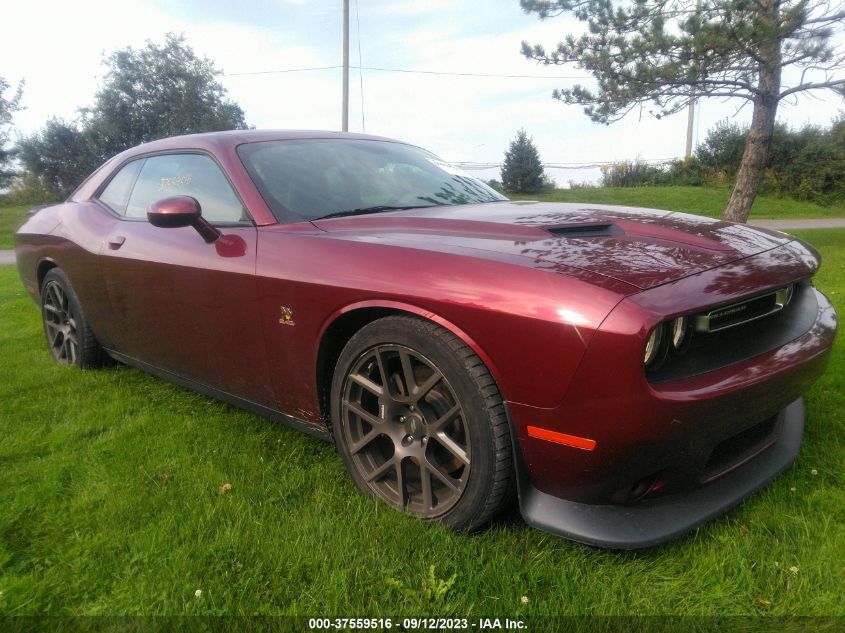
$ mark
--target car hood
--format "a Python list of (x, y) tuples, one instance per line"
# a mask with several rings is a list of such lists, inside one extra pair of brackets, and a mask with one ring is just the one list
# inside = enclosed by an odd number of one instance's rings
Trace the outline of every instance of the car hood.
[(317, 228), (347, 239), (384, 243), (421, 249), (464, 253), (468, 248), (496, 259), (515, 261), (537, 268), (566, 274), (573, 269), (584, 270), (643, 289), (654, 287), (783, 245), (793, 239), (783, 233), (676, 212), (608, 205), (507, 201), (484, 204), (446, 206), (313, 221)]

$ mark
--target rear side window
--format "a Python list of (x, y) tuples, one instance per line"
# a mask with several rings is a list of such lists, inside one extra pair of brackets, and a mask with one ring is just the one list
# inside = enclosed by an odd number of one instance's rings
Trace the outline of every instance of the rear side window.
[(111, 180), (99, 196), (99, 200), (115, 212), (121, 215), (125, 215), (127, 206), (133, 186), (144, 161), (144, 159), (133, 161), (123, 166)]
[(126, 216), (132, 218), (146, 218), (147, 211), (151, 204), (161, 199), (181, 195), (192, 196), (200, 202), (203, 217), (211, 222), (224, 223), (237, 223), (249, 221), (242, 205), (225, 176), (215, 162), (207, 156), (199, 154), (168, 154), (146, 158), (126, 208)]

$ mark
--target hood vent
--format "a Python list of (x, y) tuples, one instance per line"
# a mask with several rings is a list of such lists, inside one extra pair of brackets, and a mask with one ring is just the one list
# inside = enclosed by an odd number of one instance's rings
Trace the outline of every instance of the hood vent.
[(613, 223), (577, 223), (579, 224), (562, 225), (550, 227), (545, 227), (547, 231), (557, 236), (564, 237), (601, 237), (622, 235), (624, 232), (620, 227)]

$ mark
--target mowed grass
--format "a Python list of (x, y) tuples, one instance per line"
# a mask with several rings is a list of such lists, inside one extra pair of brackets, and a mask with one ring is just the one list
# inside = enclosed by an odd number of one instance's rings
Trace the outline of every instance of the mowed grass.
[(36, 205), (20, 205), (16, 206), (0, 206), (0, 250), (14, 248), (14, 240), (13, 238), (14, 232), (22, 221), (27, 211)]
[[(730, 189), (726, 187), (697, 187), (668, 186), (658, 187), (556, 189), (536, 194), (505, 194), (514, 199), (537, 200), (551, 202), (569, 202), (609, 204), (674, 210), (713, 217), (720, 217), (730, 195)], [(814, 203), (762, 195), (756, 198), (750, 214), (751, 219), (839, 218), (845, 218), (845, 205), (839, 204), (827, 208)]]
[[(458, 534), (401, 515), (357, 493), (332, 446), (126, 367), (82, 372), (54, 365), (46, 352), (37, 309), (23, 290), (13, 267), (0, 267), (0, 528), (0, 614), (220, 614), (529, 616), (554, 614), (845, 615), (845, 449), (845, 346), (839, 338), (828, 372), (809, 392), (806, 439), (797, 463), (772, 485), (723, 518), (670, 545), (638, 553), (617, 553), (587, 548), (526, 527), (513, 512), (479, 535)], [(826, 262), (816, 281), (845, 314), (845, 230), (802, 232), (823, 254)]]

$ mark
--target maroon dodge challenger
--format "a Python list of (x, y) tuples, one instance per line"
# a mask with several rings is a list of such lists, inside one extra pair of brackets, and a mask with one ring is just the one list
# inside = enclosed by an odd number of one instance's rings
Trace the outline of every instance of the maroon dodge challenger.
[(583, 543), (617, 549), (643, 548), (673, 539), (740, 502), (789, 466), (799, 450), (804, 424), (803, 394), (825, 369), (837, 326), (831, 303), (811, 284), (820, 257), (810, 246), (788, 235), (674, 212), (596, 205), (512, 201), (422, 149), (386, 138), (328, 132), (246, 131), (183, 136), (145, 144), (115, 156), (88, 178), (66, 202), (32, 211), (16, 234), (17, 263), (24, 285), (40, 307), (49, 348), (57, 362), (89, 369), (113, 358), (333, 442), (360, 490), (411, 514), (462, 530), (478, 529), (517, 498), (528, 524)]

